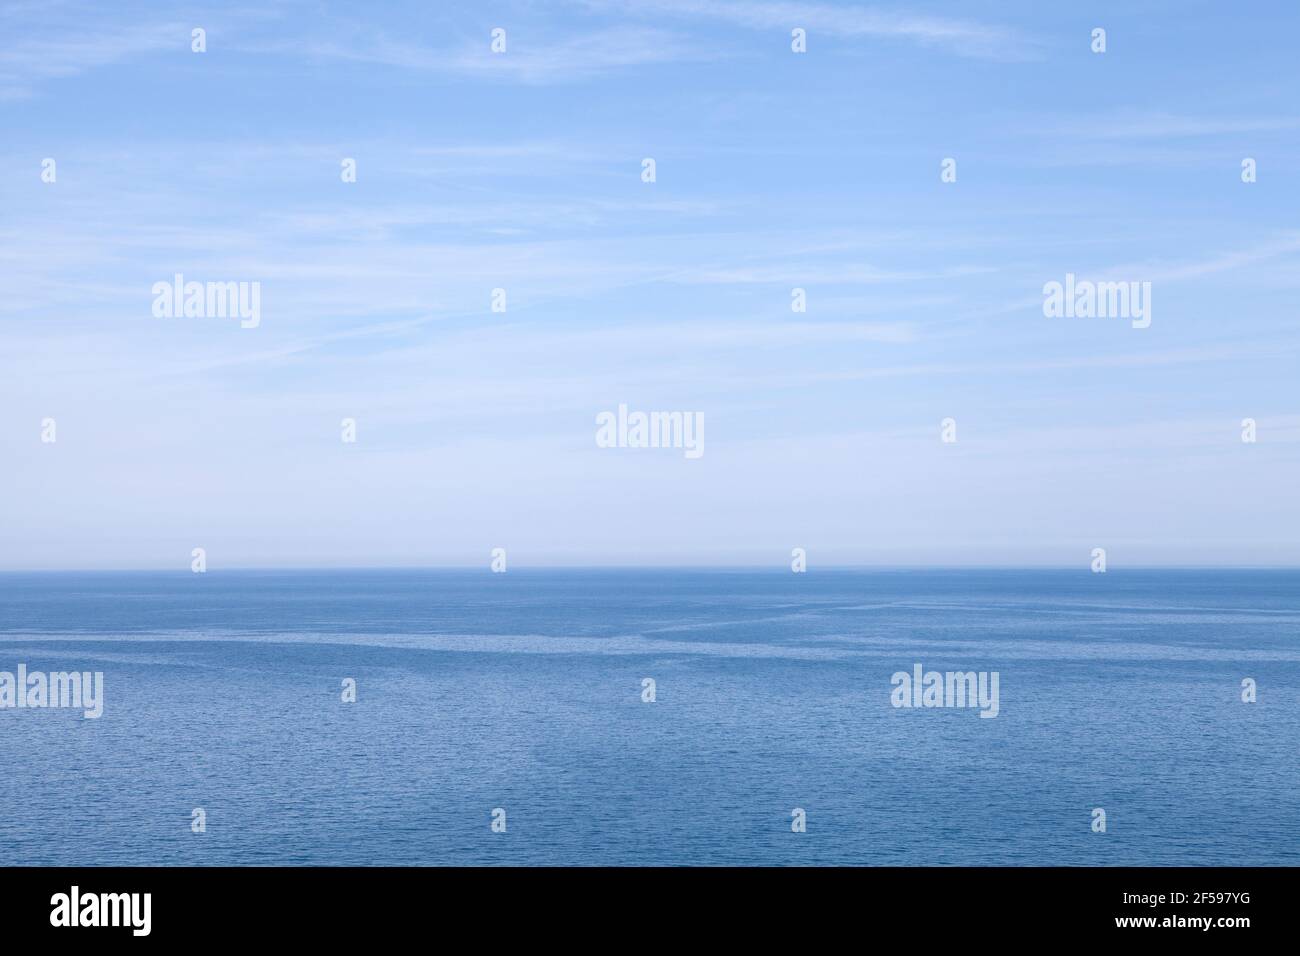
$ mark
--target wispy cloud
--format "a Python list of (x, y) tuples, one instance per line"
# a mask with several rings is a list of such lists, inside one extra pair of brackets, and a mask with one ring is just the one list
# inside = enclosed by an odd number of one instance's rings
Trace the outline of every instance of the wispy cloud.
[(1107, 140), (1182, 139), (1222, 136), (1238, 136), (1242, 134), (1292, 131), (1300, 129), (1300, 116), (1198, 116), (1118, 111), (1111, 113), (1094, 113), (1073, 116), (1069, 121), (1045, 118), (1031, 130), (1050, 137), (1063, 136)]
[[(88, 540), (111, 542), (119, 562), (153, 562), (155, 543), (209, 520), (271, 565), (303, 554), (329, 514), (353, 521), (334, 542), (349, 561), (387, 561), (449, 537), (477, 549), (487, 522), (510, 522), (511, 544), (532, 535), (540, 553), (578, 538), (594, 560), (659, 536), (733, 541), (771, 533), (751, 516), (786, 513), (791, 538), (818, 526), (827, 549), (870, 539), (952, 557), (944, 542), (993, 540), (1006, 529), (1077, 536), (1080, 507), (1130, 536), (1179, 542), (1228, 528), (1242, 541), (1300, 540), (1294, 379), (1300, 235), (1295, 226), (1297, 123), (1287, 37), (1246, 24), (1194, 64), (1116, 12), (1111, 54), (1088, 53), (1088, 21), (1045, 4), (991, 4), (768, 0), (433, 4), (417, 0), (348, 8), (285, 0), (266, 13), (205, 2), (176, 9), (126, 0), (0, 6), (0, 85), (3, 113), (0, 356), (0, 500), (30, 504), (0, 517), (0, 564), (79, 561)], [(692, 409), (707, 415), (711, 448), (705, 460), (602, 454), (593, 442), (594, 414), (624, 401), (641, 408)], [(1065, 275), (1157, 282), (1153, 325), (1043, 317), (1041, 284)], [(179, 272), (188, 280), (260, 282), (262, 321), (255, 331), (220, 317), (154, 317), (151, 286)], [(337, 432), (343, 416), (358, 419), (361, 441), (345, 445)], [(208, 54), (189, 53), (190, 28), (208, 28)], [(1241, 157), (1258, 156), (1259, 182), (1240, 182)], [(938, 422), (958, 420), (961, 443), (940, 443)], [(809, 55), (789, 53), (793, 27), (808, 30)], [(1258, 419), (1260, 442), (1241, 443), (1237, 422)], [(37, 425), (58, 419), (58, 444), (41, 444)], [(940, 161), (957, 157), (961, 181), (941, 182)], [(58, 158), (58, 183), (41, 180), (41, 157)], [(508, 30), (508, 52), (490, 52), (493, 26)], [(1189, 11), (1179, 22), (1203, 36), (1214, 28)], [(1052, 49), (1050, 64), (1001, 64)], [(642, 180), (642, 157), (656, 158), (658, 181)], [(668, 510), (627, 509), (627, 501), (664, 501)], [(340, 174), (344, 158), (357, 160), (356, 182)], [(1151, 426), (1116, 440), (1114, 426)]]
[(109, 27), (67, 25), (62, 23), (41, 35), (26, 35), (16, 30), (0, 36), (0, 98), (16, 99), (30, 96), (41, 81), (75, 76), (93, 69), (128, 60), (139, 55), (167, 49), (188, 50), (190, 28), (181, 24), (152, 22), (127, 26)]
[(1300, 252), (1300, 233), (1288, 232), (1248, 247), (1186, 262), (1162, 264), (1156, 263), (1132, 264), (1107, 268), (1103, 274), (1104, 278), (1117, 278), (1139, 275), (1148, 281), (1180, 280), (1195, 279), (1210, 275), (1234, 270)]
[(626, 25), (543, 38), (528, 34), (511, 36), (508, 30), (506, 53), (492, 53), (487, 33), (478, 44), (464, 44), (448, 49), (381, 36), (356, 35), (343, 40), (304, 37), (240, 43), (243, 52), (288, 54), (320, 59), (333, 59), (380, 65), (400, 69), (533, 84), (567, 82), (631, 67), (685, 60), (717, 58), (719, 52), (696, 45), (678, 33), (651, 27)]
[(1038, 42), (1014, 29), (986, 24), (967, 19), (902, 13), (879, 8), (793, 2), (736, 2), (732, 0), (633, 0), (615, 3), (598, 0), (587, 6), (641, 16), (668, 16), (722, 20), (752, 30), (790, 30), (797, 26), (809, 31), (810, 42), (815, 43), (817, 33), (844, 38), (868, 37), (909, 41), (943, 48), (960, 55), (1010, 60), (1034, 58), (1038, 55)]
[(872, 285), (888, 283), (907, 283), (960, 278), (986, 274), (995, 270), (990, 267), (966, 266), (927, 270), (916, 269), (900, 270), (885, 269), (864, 264), (827, 265), (824, 261), (800, 267), (786, 263), (764, 267), (689, 268), (672, 276), (673, 281), (706, 284), (801, 284)]

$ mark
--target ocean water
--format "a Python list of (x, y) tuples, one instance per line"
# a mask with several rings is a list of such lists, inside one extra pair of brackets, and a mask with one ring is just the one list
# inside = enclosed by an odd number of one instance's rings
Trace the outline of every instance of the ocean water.
[[(67, 709), (0, 709), (0, 859), (6, 864), (1030, 864), (1300, 864), (1300, 571), (809, 571), (397, 571), (0, 574), (0, 671), (103, 671), (105, 712), (97, 721)], [(998, 672), (999, 714), (990, 720), (971, 708), (894, 708), (891, 675), (923, 669)], [(1107, 832), (1092, 833), (1093, 808), (1106, 810)], [(1258, 701), (1241, 701), (1245, 677), (1257, 681)], [(492, 809), (505, 809), (506, 833), (491, 831)], [(195, 807), (206, 811), (206, 833), (190, 831)], [(791, 832), (793, 809), (806, 811), (806, 833)], [(357, 702), (342, 702), (344, 679), (356, 680)], [(642, 702), (645, 677), (655, 680), (656, 701)]]

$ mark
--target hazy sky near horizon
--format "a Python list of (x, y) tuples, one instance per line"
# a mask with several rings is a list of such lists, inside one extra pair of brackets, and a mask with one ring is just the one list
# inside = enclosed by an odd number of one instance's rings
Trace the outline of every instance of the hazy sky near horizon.
[[(511, 564), (788, 564), (792, 547), (806, 548), (810, 565), (1088, 564), (1091, 548), (1106, 547), (1111, 568), (1134, 564), (1300, 564), (1300, 71), (1294, 50), (1300, 11), (1293, 2), (917, 3), (688, 2), (147, 4), (0, 3), (0, 569), (188, 567), (192, 547), (206, 547), (209, 566), (486, 565), (491, 548), (506, 547)], [(596, 447), (595, 417), (618, 406), (702, 413), (705, 453)], [(1045, 318), (1042, 287), (1067, 275), (1151, 283), (1151, 327), (1120, 318)], [(180, 272), (187, 280), (260, 282), (261, 324), (245, 329), (234, 318), (155, 318), (151, 286)], [(1107, 52), (1091, 52), (1092, 28), (1107, 29)], [(340, 441), (341, 419), (357, 420), (357, 442)], [(807, 30), (807, 53), (790, 51), (794, 27)], [(940, 441), (940, 421), (955, 418), (957, 442)], [(957, 160), (957, 182), (940, 182), (944, 158)], [(206, 53), (190, 52), (194, 27), (206, 29)], [(490, 310), (492, 289), (506, 289), (507, 312)], [(1256, 419), (1258, 441), (1242, 442), (1242, 419)], [(356, 159), (357, 182), (341, 181), (342, 159)], [(806, 289), (807, 312), (791, 312), (794, 287)], [(506, 29), (506, 53), (490, 52), (495, 27)], [(1258, 182), (1242, 183), (1245, 157), (1256, 160)], [(41, 181), (43, 158), (56, 159), (56, 182)], [(643, 158), (656, 160), (656, 182), (642, 182)], [(56, 420), (57, 442), (41, 441), (45, 418)]]

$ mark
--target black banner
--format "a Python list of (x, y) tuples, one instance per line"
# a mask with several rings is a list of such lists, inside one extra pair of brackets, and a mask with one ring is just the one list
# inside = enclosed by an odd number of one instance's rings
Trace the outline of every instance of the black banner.
[(1217, 946), (1271, 937), (1295, 925), (1290, 905), (1298, 872), (1288, 868), (1073, 869), (1069, 868), (622, 869), (130, 868), (10, 869), (0, 871), (6, 940), (41, 938), (50, 942), (203, 943), (246, 940), (327, 943), (400, 941), (418, 933), (535, 934), (536, 939), (573, 938), (633, 939), (691, 925), (696, 936), (741, 939), (846, 932), (862, 939), (902, 933), (918, 941), (960, 939), (981, 946), (1016, 940), (1132, 937), (1144, 944), (1203, 940)]

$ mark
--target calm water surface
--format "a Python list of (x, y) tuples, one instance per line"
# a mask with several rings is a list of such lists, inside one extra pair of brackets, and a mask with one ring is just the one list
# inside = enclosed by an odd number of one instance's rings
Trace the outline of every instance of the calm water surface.
[[(106, 705), (98, 721), (69, 710), (0, 709), (0, 860), (13, 864), (1300, 864), (1300, 572), (1081, 571), (512, 571), (422, 571), (0, 574), (0, 671), (103, 670)], [(981, 720), (974, 709), (894, 709), (890, 676), (919, 662), (927, 669), (1000, 672), (1000, 716)], [(1092, 808), (1107, 809), (1108, 833), (1090, 832)], [(1258, 681), (1258, 703), (1241, 703), (1242, 678)], [(791, 808), (807, 810), (807, 833), (790, 832)], [(507, 833), (490, 832), (494, 807), (507, 809)], [(207, 833), (190, 832), (193, 808), (206, 809)], [(356, 679), (358, 702), (341, 702), (341, 681)], [(641, 702), (642, 678), (656, 680), (657, 701)]]

